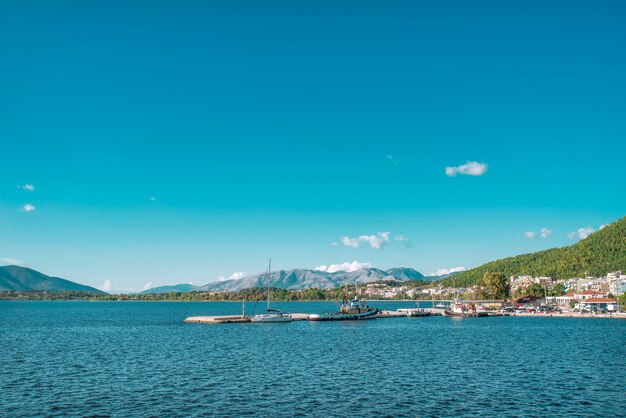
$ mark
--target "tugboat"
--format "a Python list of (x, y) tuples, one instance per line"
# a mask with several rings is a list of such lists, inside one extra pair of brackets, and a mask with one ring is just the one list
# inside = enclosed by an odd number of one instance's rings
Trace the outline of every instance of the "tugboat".
[(344, 291), (342, 304), (339, 312), (334, 313), (316, 314), (311, 314), (308, 319), (312, 321), (326, 321), (349, 320), (357, 320), (374, 319), (380, 311), (378, 308), (368, 306), (358, 298), (358, 287), (353, 300), (349, 301), (348, 300), (346, 292)]

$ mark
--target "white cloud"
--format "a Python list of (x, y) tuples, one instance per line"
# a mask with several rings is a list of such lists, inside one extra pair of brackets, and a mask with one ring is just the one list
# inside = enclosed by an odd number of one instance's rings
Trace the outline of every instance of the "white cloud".
[(382, 249), (382, 247), (389, 243), (390, 237), (390, 232), (380, 232), (376, 235), (363, 235), (357, 238), (352, 238), (345, 236), (341, 238), (341, 243), (345, 246), (349, 247), (356, 248), (360, 247), (361, 243), (368, 243), (372, 248), (377, 249)]
[(338, 246), (339, 244), (339, 243), (335, 241), (336, 242), (333, 242), (329, 245), (334, 246)]
[(395, 240), (401, 243), (407, 248), (412, 248), (413, 246), (413, 245), (410, 239), (407, 237), (403, 235), (397, 235), (399, 236), (395, 236)]
[(338, 271), (343, 271), (350, 272), (358, 270), (364, 268), (370, 268), (374, 267), (372, 264), (367, 262), (361, 263), (357, 261), (350, 262), (346, 262), (339, 264), (324, 265), (313, 268), (316, 270), (330, 273), (334, 273)]
[(608, 226), (608, 224), (602, 224), (599, 228), (599, 230), (601, 230)]
[(467, 161), (466, 164), (454, 167), (446, 167), (445, 170), (446, 175), (452, 177), (458, 174), (476, 176), (482, 176), (487, 172), (488, 168), (488, 164), (484, 163), (479, 163), (476, 161)]
[(103, 291), (106, 292), (110, 292), (111, 290), (112, 285), (112, 281), (108, 279), (106, 279), (102, 285), (97, 287), (98, 289)]
[(220, 276), (218, 279), (218, 281), (237, 280), (242, 278), (246, 276), (247, 274), (247, 272), (235, 272), (228, 276), (229, 277), (224, 276)]
[(456, 272), (459, 272), (467, 270), (465, 267), (455, 267), (451, 268), (441, 268), (436, 271), (437, 272), (431, 273), (431, 276), (441, 276)]
[(32, 184), (24, 184), (26, 185), (18, 186), (18, 188), (19, 188), (26, 191), (33, 192), (35, 191), (35, 186)]
[(541, 237), (545, 238), (549, 237), (552, 233), (552, 230), (544, 227), (545, 228), (541, 228), (540, 233)]
[(360, 246), (360, 242), (358, 238), (350, 238), (347, 236), (345, 236), (341, 238), (341, 241), (344, 246), (352, 247), (353, 248), (357, 248)]
[(380, 249), (389, 242), (389, 238), (390, 232), (380, 232), (376, 235), (370, 235), (368, 236), (364, 235), (359, 237), (359, 241), (365, 242), (369, 243), (370, 246), (375, 249)]
[(27, 212), (31, 212), (35, 210), (36, 208), (35, 206), (29, 203), (23, 206), (23, 210)]
[(18, 260), (13, 258), (8, 257), (6, 258), (0, 258), (0, 262), (5, 263), (9, 265), (23, 265), (23, 261), (22, 260)]
[(153, 282), (149, 282), (145, 284), (143, 288), (144, 291), (149, 289), (153, 287)]
[(537, 234), (534, 232), (528, 231), (524, 233), (525, 238), (532, 239), (536, 238)]
[(577, 237), (580, 239), (585, 239), (592, 233), (596, 231), (591, 227), (587, 227), (585, 228), (579, 228), (577, 231), (568, 233), (567, 235), (570, 239), (574, 239)]

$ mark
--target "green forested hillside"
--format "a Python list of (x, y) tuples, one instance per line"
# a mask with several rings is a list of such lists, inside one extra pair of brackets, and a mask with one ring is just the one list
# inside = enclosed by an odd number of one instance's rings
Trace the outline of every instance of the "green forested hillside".
[[(583, 276), (587, 272), (593, 275), (604, 275), (609, 272), (619, 270), (626, 272), (626, 216), (595, 233), (585, 239), (571, 246), (546, 250), (493, 261), (458, 274), (454, 277), (455, 285), (460, 286), (474, 284), (487, 272), (501, 272), (508, 276), (517, 275), (548, 276), (557, 279)], [(446, 283), (452, 279), (446, 279)]]

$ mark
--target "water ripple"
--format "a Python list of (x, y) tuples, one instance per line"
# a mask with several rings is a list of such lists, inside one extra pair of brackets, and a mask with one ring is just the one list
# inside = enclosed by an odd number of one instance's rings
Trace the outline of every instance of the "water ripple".
[[(626, 397), (621, 384), (626, 378), (626, 321), (565, 318), (489, 318), (457, 320), (446, 318), (402, 318), (348, 323), (234, 324), (218, 326), (182, 323), (185, 316), (237, 313), (238, 303), (160, 303), (0, 302), (0, 351), (4, 363), (0, 371), (0, 410), (2, 416), (159, 416), (191, 417), (234, 416), (391, 416), (395, 417), (486, 416), (604, 416), (620, 414)], [(320, 312), (334, 309), (334, 305), (321, 303), (282, 305), (287, 311)], [(408, 304), (380, 303), (385, 308), (404, 307)]]

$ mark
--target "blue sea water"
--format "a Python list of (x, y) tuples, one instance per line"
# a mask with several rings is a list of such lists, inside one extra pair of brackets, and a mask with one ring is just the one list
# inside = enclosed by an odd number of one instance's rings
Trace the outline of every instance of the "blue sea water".
[[(455, 319), (442, 317), (382, 319), (352, 322), (296, 322), (284, 324), (184, 324), (185, 316), (240, 313), (241, 304), (226, 302), (185, 303), (167, 302), (0, 302), (0, 416), (317, 416), (410, 416), (624, 416), (626, 401), (626, 321), (617, 319), (506, 317)], [(278, 303), (274, 306), (293, 312), (320, 312), (337, 310), (335, 303)], [(380, 302), (370, 303), (384, 309), (415, 306), (407, 302)]]

